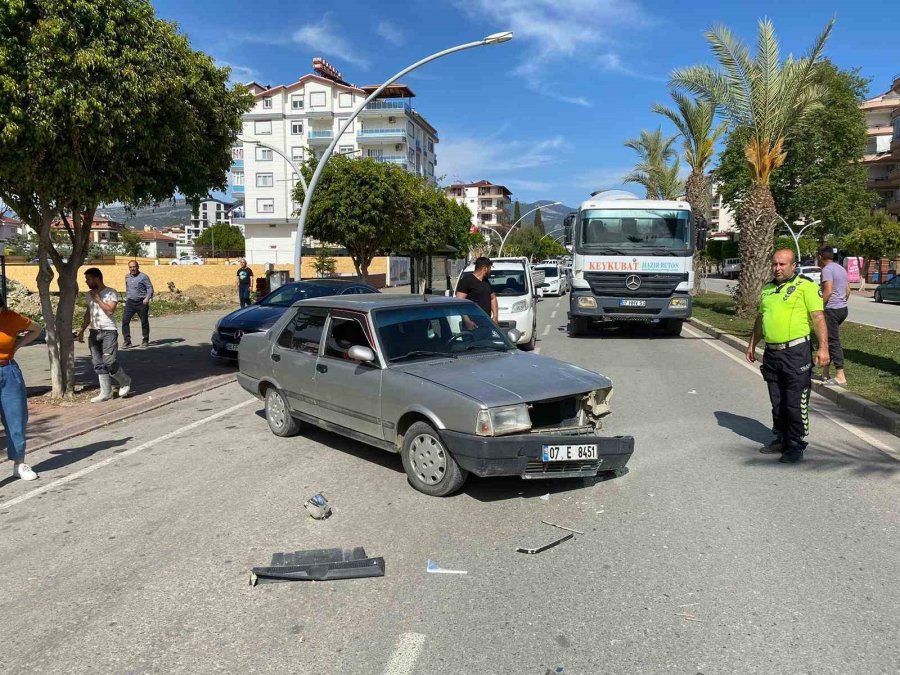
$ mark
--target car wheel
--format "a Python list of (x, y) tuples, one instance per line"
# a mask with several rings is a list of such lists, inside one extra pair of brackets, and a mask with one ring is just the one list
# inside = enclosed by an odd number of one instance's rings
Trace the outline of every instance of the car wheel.
[(588, 330), (588, 322), (586, 318), (582, 317), (570, 317), (568, 328), (569, 337), (578, 337), (587, 334)]
[(532, 335), (528, 343), (520, 346), (520, 349), (524, 351), (530, 351), (534, 350), (536, 343), (536, 322), (532, 328)]
[(401, 452), (402, 463), (412, 487), (425, 494), (432, 496), (447, 496), (457, 491), (464, 483), (468, 474), (465, 470), (461, 469), (444, 445), (438, 433), (429, 423), (417, 422), (410, 427), (404, 436)]
[(874, 299), (876, 303), (881, 303), (883, 302), (883, 298), (880, 292), (879, 291), (875, 291), (874, 295)]
[(291, 415), (289, 405), (285, 396), (280, 390), (273, 386), (266, 391), (265, 400), (265, 413), (267, 422), (272, 433), (280, 437), (288, 437), (296, 435), (299, 430), (299, 424), (295, 418)]

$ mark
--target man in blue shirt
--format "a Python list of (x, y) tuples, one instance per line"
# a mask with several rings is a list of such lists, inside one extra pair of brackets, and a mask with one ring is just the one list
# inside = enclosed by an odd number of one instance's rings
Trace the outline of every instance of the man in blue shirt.
[(130, 323), (136, 313), (140, 318), (142, 333), (142, 347), (148, 347), (150, 330), (149, 321), (149, 304), (154, 294), (154, 290), (148, 275), (140, 271), (138, 262), (133, 260), (128, 263), (129, 273), (125, 276), (126, 297), (122, 323), (123, 348), (131, 348)]

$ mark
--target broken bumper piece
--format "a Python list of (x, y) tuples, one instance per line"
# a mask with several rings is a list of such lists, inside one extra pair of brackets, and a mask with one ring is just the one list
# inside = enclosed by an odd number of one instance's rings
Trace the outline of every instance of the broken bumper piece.
[(298, 551), (291, 553), (274, 553), (270, 566), (253, 568), (250, 578), (250, 585), (255, 586), (259, 583), (270, 583), (288, 581), (322, 581), (376, 577), (385, 576), (385, 562), (383, 557), (368, 557), (363, 547), (356, 547), (351, 549), (343, 549), (339, 548)]

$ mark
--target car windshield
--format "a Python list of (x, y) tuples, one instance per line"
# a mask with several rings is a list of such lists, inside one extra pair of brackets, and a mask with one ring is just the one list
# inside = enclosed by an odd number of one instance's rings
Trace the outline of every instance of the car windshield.
[(620, 209), (594, 209), (583, 211), (580, 215), (578, 245), (579, 250), (600, 253), (606, 252), (621, 254), (642, 253), (687, 255), (691, 248), (690, 222), (691, 214), (688, 210)]
[(524, 269), (492, 269), (487, 280), (490, 284), (494, 292), (498, 296), (514, 296), (525, 295), (527, 292), (527, 283)]
[(546, 278), (558, 277), (558, 268), (555, 266), (539, 266), (535, 269), (544, 271), (545, 277)]
[(319, 284), (300, 283), (282, 286), (260, 300), (259, 304), (265, 306), (289, 307), (295, 302), (305, 299), (339, 294), (341, 289), (334, 286)]
[(453, 359), (460, 354), (493, 351), (507, 352), (515, 349), (486, 314), (474, 302), (381, 309), (374, 313), (374, 321), (387, 361), (397, 363), (424, 358), (445, 356)]

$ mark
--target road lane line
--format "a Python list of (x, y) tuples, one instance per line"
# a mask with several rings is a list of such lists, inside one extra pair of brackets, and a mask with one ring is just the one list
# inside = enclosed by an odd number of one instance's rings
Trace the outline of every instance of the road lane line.
[(557, 313), (557, 311), (555, 310), (553, 310), (550, 316), (551, 319), (553, 319), (556, 317)]
[(536, 347), (533, 351), (538, 354), (542, 353), (541, 352), (541, 347)]
[(89, 474), (111, 463), (155, 446), (172, 438), (195, 429), (203, 425), (232, 413), (253, 403), (258, 403), (258, 399), (251, 399), (184, 426), (157, 438), (146, 442), (136, 447), (117, 454), (112, 455), (103, 460), (9, 500), (0, 503), (0, 509), (11, 507)]
[(426, 636), (418, 633), (405, 633), (400, 636), (393, 652), (390, 660), (384, 672), (384, 675), (408, 675), (412, 673), (425, 642)]
[[(896, 450), (865, 432), (851, 423), (847, 423), (814, 410), (816, 414), (831, 422), (860, 439), (878, 449), (896, 458)], [(684, 329), (695, 338), (706, 338), (701, 340), (702, 343), (719, 351), (729, 358), (735, 361), (759, 376), (759, 367), (748, 363), (743, 356), (738, 356), (736, 350), (719, 345), (717, 340), (707, 334), (685, 326)]]
[[(550, 324), (547, 324), (544, 329), (542, 333), (542, 337), (545, 336), (547, 336), (549, 332), (551, 327)], [(553, 318), (552, 315), (551, 318)]]

